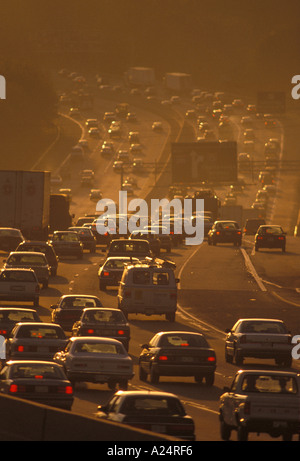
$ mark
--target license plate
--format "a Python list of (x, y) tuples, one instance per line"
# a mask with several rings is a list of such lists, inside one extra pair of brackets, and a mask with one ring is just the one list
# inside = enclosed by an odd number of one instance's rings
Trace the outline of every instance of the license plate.
[(151, 429), (153, 432), (164, 433), (166, 432), (166, 426), (162, 425), (153, 425), (152, 424)]
[(35, 392), (42, 393), (47, 393), (48, 391), (48, 386), (35, 386)]
[(188, 362), (190, 363), (194, 361), (194, 358), (192, 357), (188, 357), (189, 356), (185, 357), (181, 357), (181, 361), (184, 362)]

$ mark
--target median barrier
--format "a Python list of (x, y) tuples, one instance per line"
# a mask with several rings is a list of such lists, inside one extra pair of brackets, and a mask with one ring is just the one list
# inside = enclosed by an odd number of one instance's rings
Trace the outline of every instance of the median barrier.
[(176, 440), (175, 438), (161, 435), (113, 422), (100, 420), (93, 417), (89, 418), (81, 415), (40, 404), (9, 396), (4, 395), (0, 395), (0, 441), (114, 441), (126, 442), (129, 441), (157, 441)]

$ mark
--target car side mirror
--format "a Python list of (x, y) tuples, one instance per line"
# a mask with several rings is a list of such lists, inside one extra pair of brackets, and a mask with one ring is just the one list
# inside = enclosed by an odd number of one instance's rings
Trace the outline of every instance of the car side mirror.
[(56, 309), (57, 307), (57, 305), (51, 305), (50, 308), (52, 309)]
[(231, 333), (231, 329), (227, 329), (229, 328), (225, 329), (226, 334), (227, 333)]

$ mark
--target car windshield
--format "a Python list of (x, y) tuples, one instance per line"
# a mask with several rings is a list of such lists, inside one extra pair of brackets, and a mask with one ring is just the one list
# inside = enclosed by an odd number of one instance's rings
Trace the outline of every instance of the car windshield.
[(219, 227), (225, 229), (237, 229), (238, 227), (236, 223), (232, 222), (225, 222), (223, 223), (218, 223), (217, 227)]
[(90, 297), (73, 297), (72, 296), (64, 298), (60, 305), (61, 308), (75, 308), (96, 307), (100, 307), (101, 306), (101, 302), (95, 298)]
[(34, 312), (22, 310), (9, 310), (1, 311), (0, 309), (0, 322), (3, 321), (7, 321), (16, 323), (20, 322), (29, 321), (36, 321), (36, 316)]
[(126, 398), (120, 409), (120, 412), (126, 414), (151, 415), (155, 415), (180, 416), (184, 416), (185, 412), (183, 407), (180, 401), (174, 398), (159, 397), (145, 396), (131, 396)]
[(74, 348), (73, 352), (77, 354), (83, 353), (83, 354), (87, 353), (92, 354), (105, 354), (120, 355), (124, 355), (125, 351), (121, 344), (120, 345), (102, 342), (80, 342), (77, 344), (75, 344), (75, 348)]
[(17, 338), (43, 339), (65, 339), (65, 335), (62, 329), (54, 326), (44, 326), (42, 325), (38, 326), (22, 325), (19, 329), (17, 333)]
[(240, 330), (241, 333), (256, 333), (279, 334), (285, 334), (288, 332), (287, 331), (284, 324), (280, 322), (268, 321), (263, 322), (261, 321), (246, 321), (242, 323)]
[(44, 255), (35, 255), (31, 254), (27, 253), (29, 254), (14, 254), (9, 257), (7, 261), (8, 264), (13, 264), (32, 265), (39, 266), (48, 264), (47, 263), (47, 262)]
[(272, 226), (268, 227), (261, 227), (258, 232), (259, 234), (270, 235), (268, 234), (277, 235), (282, 234), (283, 232), (281, 228), (282, 227), (276, 226)]
[(0, 237), (20, 237), (21, 235), (20, 231), (15, 229), (0, 229)]
[(114, 311), (107, 309), (104, 310), (86, 311), (82, 317), (82, 321), (86, 323), (126, 323), (126, 320), (123, 313), (118, 311)]
[(25, 378), (40, 379), (64, 379), (63, 375), (59, 367), (49, 364), (31, 364), (33, 363), (28, 364), (24, 363), (25, 364), (14, 364), (11, 369), (10, 376), (11, 379)]
[(246, 392), (266, 393), (277, 394), (298, 394), (298, 389), (296, 380), (294, 377), (281, 375), (264, 375), (262, 372), (257, 374), (250, 374), (245, 376), (242, 383), (242, 390)]
[(162, 336), (159, 341), (159, 346), (170, 347), (208, 347), (208, 344), (205, 338), (201, 335), (192, 335), (176, 333), (177, 334), (167, 334)]
[(1, 273), (0, 277), (0, 281), (13, 282), (36, 282), (36, 278), (34, 272), (32, 271), (5, 271)]

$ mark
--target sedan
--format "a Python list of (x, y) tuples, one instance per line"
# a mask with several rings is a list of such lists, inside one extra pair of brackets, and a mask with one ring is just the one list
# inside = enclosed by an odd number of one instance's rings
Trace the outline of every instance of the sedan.
[(34, 270), (38, 280), (43, 286), (43, 288), (47, 288), (51, 272), (49, 264), (44, 253), (40, 252), (18, 251), (14, 251), (16, 252), (11, 252), (7, 259), (8, 260), (4, 260), (4, 269), (28, 268)]
[(0, 272), (0, 300), (11, 301), (32, 301), (35, 307), (39, 306), (39, 301), (40, 289), (39, 285), (38, 280), (35, 273), (32, 269), (2, 269)]
[(130, 337), (130, 327), (122, 311), (118, 309), (108, 308), (85, 308), (83, 311), (79, 321), (75, 322), (72, 329), (72, 336), (90, 336), (109, 337), (120, 341), (128, 352)]
[(55, 305), (51, 305), (52, 312), (51, 317), (52, 322), (61, 325), (66, 331), (71, 331), (73, 325), (81, 316), (83, 309), (87, 307), (102, 307), (102, 303), (97, 297), (89, 295), (63, 295)]
[(86, 249), (90, 251), (90, 253), (95, 253), (96, 251), (96, 245), (97, 243), (96, 238), (90, 228), (84, 227), (70, 227), (68, 230), (72, 231), (77, 232), (80, 240), (83, 246), (83, 249)]
[(261, 248), (281, 248), (282, 252), (285, 252), (286, 248), (286, 234), (280, 226), (276, 225), (263, 225), (259, 227), (259, 228), (255, 236), (255, 249), (257, 252)]
[(77, 232), (71, 231), (55, 231), (50, 242), (55, 250), (56, 254), (60, 256), (74, 256), (78, 258), (78, 259), (82, 259), (83, 255), (83, 245), (81, 242)]
[(62, 367), (52, 362), (42, 361), (8, 361), (0, 373), (0, 393), (16, 397), (67, 410), (71, 410), (74, 398), (72, 385), (65, 375)]
[(0, 334), (6, 338), (7, 338), (14, 327), (17, 323), (22, 322), (22, 323), (27, 322), (41, 322), (39, 316), (36, 311), (37, 310), (25, 308), (9, 307), (4, 307), (0, 309)]
[(238, 366), (242, 365), (245, 357), (251, 357), (265, 359), (274, 358), (277, 365), (290, 367), (292, 363), (291, 346), (291, 335), (283, 321), (274, 319), (246, 318), (244, 319), (239, 319), (231, 329), (225, 330), (227, 334), (225, 341), (225, 358), (227, 362), (232, 363), (234, 359)]
[(6, 360), (52, 360), (54, 354), (66, 346), (67, 339), (63, 330), (60, 325), (56, 325), (51, 323), (37, 322), (17, 323), (8, 338), (6, 340)]
[(126, 390), (128, 385), (128, 380), (132, 379), (134, 375), (133, 368), (133, 361), (120, 341), (111, 338), (87, 337), (71, 337), (65, 349), (55, 354), (54, 361), (63, 366), (67, 376), (74, 386), (76, 382), (80, 382), (107, 383), (111, 390), (115, 390), (117, 383), (120, 389)]
[(155, 231), (149, 230), (144, 230), (138, 231), (140, 230), (134, 230), (131, 234), (129, 238), (130, 239), (138, 239), (147, 240), (149, 243), (150, 248), (153, 253), (153, 255), (158, 256), (160, 255), (161, 243), (158, 235)]
[(99, 285), (99, 290), (106, 290), (107, 286), (118, 286), (123, 274), (124, 266), (126, 263), (135, 262), (133, 261), (139, 262), (138, 258), (132, 258), (128, 256), (120, 257), (109, 257), (105, 260), (104, 264), (100, 266), (98, 273)]
[(142, 381), (146, 381), (149, 374), (151, 384), (158, 384), (160, 376), (194, 376), (196, 382), (201, 383), (204, 377), (206, 385), (212, 386), (214, 382), (214, 377), (216, 366), (216, 356), (215, 351), (211, 348), (206, 339), (201, 333), (192, 333), (181, 331), (158, 332), (147, 344), (143, 344), (141, 353), (139, 359), (139, 376)]
[(183, 405), (177, 396), (171, 393), (151, 391), (118, 391), (107, 403), (106, 405), (98, 406), (97, 418), (117, 422), (138, 428), (182, 439), (194, 441), (195, 437), (194, 432), (195, 428), (193, 419), (187, 415)]
[(20, 243), (16, 249), (16, 251), (22, 251), (41, 252), (45, 254), (47, 260), (50, 267), (51, 276), (56, 276), (58, 267), (58, 258), (53, 247), (50, 243), (42, 241), (32, 241), (24, 241)]
[(11, 251), (15, 251), (15, 250), (19, 243), (20, 243), (25, 240), (20, 230), (19, 229), (9, 228), (0, 228), (0, 250), (9, 252)]
[(208, 245), (217, 245), (217, 243), (232, 243), (236, 246), (240, 246), (242, 242), (242, 232), (237, 222), (233, 221), (222, 221), (215, 221), (211, 229), (208, 233), (207, 238), (208, 236)]

